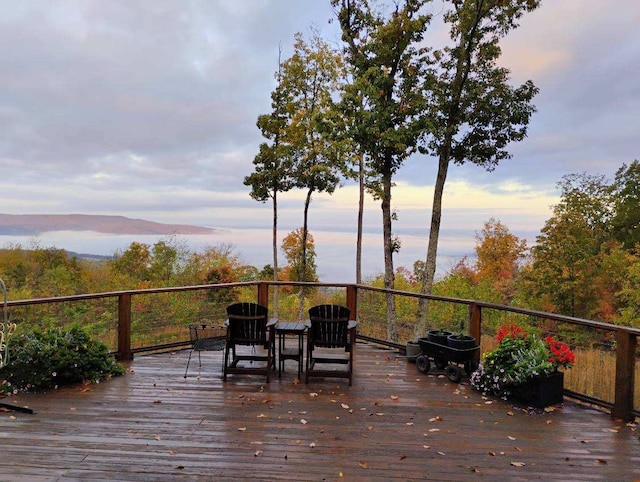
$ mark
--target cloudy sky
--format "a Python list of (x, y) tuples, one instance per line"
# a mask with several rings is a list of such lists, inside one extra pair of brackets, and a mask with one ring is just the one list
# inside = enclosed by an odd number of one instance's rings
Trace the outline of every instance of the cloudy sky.
[[(339, 39), (328, 0), (48, 0), (0, 0), (0, 212), (14, 214), (73, 213), (122, 215), (169, 223), (185, 223), (226, 228), (270, 229), (271, 207), (251, 200), (241, 180), (250, 173), (261, 137), (255, 123), (258, 115), (269, 112), (280, 43), (285, 58), (290, 55), (294, 32), (308, 33), (310, 25), (316, 25), (330, 42)], [(514, 232), (536, 234), (549, 216), (551, 205), (557, 201), (556, 184), (564, 174), (586, 171), (611, 177), (622, 164), (640, 158), (640, 36), (640, 2), (634, 0), (545, 1), (537, 11), (526, 16), (504, 43), (502, 64), (511, 69), (514, 83), (532, 79), (540, 89), (527, 140), (510, 148), (514, 158), (504, 162), (491, 174), (473, 166), (451, 168), (444, 200), (443, 230), (475, 233), (491, 217), (498, 218)], [(435, 160), (419, 156), (408, 160), (398, 174), (393, 204), (399, 215), (397, 231), (426, 239), (435, 174)], [(354, 232), (356, 187), (347, 185), (332, 197), (316, 196), (310, 215), (310, 230), (320, 232)], [(302, 225), (302, 193), (291, 192), (282, 198), (281, 225), (283, 233)], [(380, 230), (380, 208), (370, 200), (365, 220), (369, 230)], [(432, 38), (441, 38), (444, 32), (433, 29)], [(430, 7), (437, 15), (440, 6)]]

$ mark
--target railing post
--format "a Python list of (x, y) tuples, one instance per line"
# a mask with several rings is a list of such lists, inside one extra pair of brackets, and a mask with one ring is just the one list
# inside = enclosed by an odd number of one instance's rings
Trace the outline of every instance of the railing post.
[(259, 282), (257, 286), (257, 303), (262, 305), (268, 308), (269, 306), (269, 285), (263, 282)]
[(635, 355), (637, 344), (637, 340), (635, 335), (619, 330), (616, 334), (616, 362), (615, 385), (615, 396), (614, 403), (611, 414), (612, 418), (618, 418), (627, 421), (632, 421), (634, 417), (631, 412), (633, 410), (635, 371)]
[(133, 354), (131, 350), (131, 323), (132, 319), (131, 312), (131, 294), (127, 293), (118, 295), (118, 352), (116, 356), (116, 359), (123, 361), (133, 360)]
[[(469, 335), (475, 338), (479, 346), (481, 343), (481, 307), (475, 303), (471, 303), (469, 306)], [(476, 361), (479, 361), (480, 355), (479, 350), (476, 356)]]
[(346, 289), (346, 304), (348, 309), (350, 310), (352, 319), (357, 320), (357, 287), (354, 285), (348, 285)]

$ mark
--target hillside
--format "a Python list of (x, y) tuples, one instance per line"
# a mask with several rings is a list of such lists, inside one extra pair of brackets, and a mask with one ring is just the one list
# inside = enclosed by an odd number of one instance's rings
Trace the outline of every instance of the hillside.
[(210, 234), (215, 231), (210, 228), (188, 225), (166, 224), (138, 219), (133, 219), (122, 216), (71, 214), (65, 215), (16, 215), (0, 213), (0, 235), (27, 236), (35, 236), (45, 232), (58, 231), (92, 231), (113, 234), (142, 235), (167, 235)]

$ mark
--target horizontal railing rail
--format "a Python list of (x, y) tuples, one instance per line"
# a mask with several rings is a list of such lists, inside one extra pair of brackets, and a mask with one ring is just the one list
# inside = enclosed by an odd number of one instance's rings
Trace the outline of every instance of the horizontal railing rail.
[[(117, 346), (113, 353), (120, 360), (131, 360), (136, 353), (173, 349), (188, 346), (190, 340), (180, 339), (162, 343), (154, 342), (134, 347), (132, 343), (134, 306), (133, 300), (142, 297), (175, 293), (203, 292), (238, 289), (257, 289), (256, 302), (269, 306), (270, 289), (277, 286), (290, 289), (303, 286), (313, 289), (345, 290), (344, 303), (354, 314), (358, 314), (358, 297), (367, 294), (388, 294), (409, 299), (424, 299), (434, 302), (466, 306), (468, 314), (468, 332), (481, 344), (483, 331), (483, 310), (494, 310), (501, 313), (511, 313), (538, 319), (564, 323), (573, 326), (605, 331), (612, 334), (614, 343), (611, 348), (615, 351), (615, 384), (613, 402), (570, 390), (565, 391), (569, 396), (610, 409), (612, 417), (629, 420), (639, 415), (634, 407), (637, 340), (640, 335), (640, 329), (523, 308), (487, 302), (397, 290), (391, 290), (365, 285), (342, 283), (329, 283), (258, 281), (156, 288), (72, 295), (60, 297), (23, 300), (8, 300), (7, 309), (49, 304), (72, 303), (109, 299), (116, 300)], [(359, 339), (396, 348), (402, 348), (402, 344), (395, 340), (389, 340), (366, 333), (359, 333)]]

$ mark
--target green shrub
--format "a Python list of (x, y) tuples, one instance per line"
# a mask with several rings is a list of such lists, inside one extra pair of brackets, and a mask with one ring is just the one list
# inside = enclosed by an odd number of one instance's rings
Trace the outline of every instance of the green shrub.
[(83, 382), (97, 382), (124, 373), (124, 368), (109, 355), (107, 346), (101, 342), (91, 339), (87, 333), (77, 325), (72, 325), (65, 328), (56, 327), (43, 331), (39, 330), (13, 337), (9, 347), (10, 357), (8, 365), (0, 369), (0, 394), (17, 393), (23, 391), (40, 391)]

